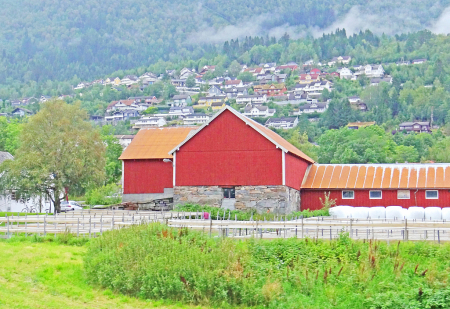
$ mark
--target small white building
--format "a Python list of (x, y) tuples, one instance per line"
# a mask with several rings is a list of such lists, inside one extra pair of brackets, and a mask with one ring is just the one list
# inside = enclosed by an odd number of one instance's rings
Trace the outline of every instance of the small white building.
[(189, 125), (204, 124), (208, 122), (210, 118), (210, 116), (202, 113), (195, 113), (185, 116), (184, 121), (183, 120), (184, 125)]
[(248, 117), (273, 117), (276, 111), (275, 109), (270, 109), (266, 106), (258, 105), (253, 105), (249, 103), (245, 106), (243, 114)]
[(267, 96), (264, 94), (256, 94), (254, 95), (247, 95), (237, 96), (236, 99), (236, 103), (240, 105), (245, 105), (249, 103), (256, 104), (262, 104), (267, 102)]
[(267, 127), (271, 127), (277, 129), (290, 129), (296, 127), (298, 123), (298, 117), (282, 117), (280, 118), (270, 118), (266, 121), (265, 126)]
[(167, 124), (166, 120), (162, 117), (156, 117), (153, 115), (149, 116), (145, 116), (140, 119), (134, 124), (133, 128), (137, 128), (154, 127), (161, 127), (166, 125)]

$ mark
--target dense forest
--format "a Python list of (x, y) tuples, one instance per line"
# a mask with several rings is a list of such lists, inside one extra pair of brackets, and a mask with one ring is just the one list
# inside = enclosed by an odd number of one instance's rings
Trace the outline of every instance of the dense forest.
[[(188, 59), (213, 58), (220, 50), (214, 42), (224, 42), (226, 38), (249, 35), (266, 37), (266, 35), (280, 37), (286, 30), (293, 37), (307, 36), (328, 27), (339, 27), (385, 29), (395, 33), (420, 30), (426, 27), (430, 28), (449, 4), (449, 0), (420, 0), (396, 1), (338, 0), (319, 2), (311, 0), (249, 1), (197, 1), (125, 0), (106, 4), (100, 1), (64, 0), (58, 1), (4, 0), (0, 12), (2, 26), (0, 30), (0, 84), (12, 84), (16, 81), (44, 83), (49, 80), (92, 79), (117, 71), (155, 63), (159, 60), (177, 63)], [(315, 51), (319, 58), (328, 57), (331, 53)]]

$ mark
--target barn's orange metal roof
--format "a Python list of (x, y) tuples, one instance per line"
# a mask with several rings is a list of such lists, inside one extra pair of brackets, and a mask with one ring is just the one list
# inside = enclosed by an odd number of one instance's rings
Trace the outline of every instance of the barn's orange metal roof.
[(408, 164), (313, 164), (305, 178), (302, 188), (305, 189), (409, 189), (407, 188), (416, 189), (450, 189), (450, 163), (434, 164)]
[(173, 127), (168, 128), (155, 128), (141, 129), (137, 134), (132, 141), (119, 158), (120, 160), (137, 159), (156, 159), (173, 158), (173, 156), (168, 152), (188, 137), (189, 133), (196, 129), (196, 127)]

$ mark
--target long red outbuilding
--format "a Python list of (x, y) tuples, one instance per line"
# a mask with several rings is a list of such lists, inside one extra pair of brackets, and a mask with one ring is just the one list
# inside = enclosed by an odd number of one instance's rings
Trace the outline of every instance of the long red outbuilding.
[(450, 164), (410, 164), (320, 165), (271, 130), (227, 106), (220, 111), (207, 123), (200, 127), (162, 128), (141, 130), (122, 155), (123, 164), (123, 177), (124, 201), (144, 202), (168, 197), (173, 198), (174, 204), (189, 203), (197, 203), (229, 208), (248, 209), (286, 213), (302, 209), (318, 209), (322, 207), (321, 200), (326, 193), (340, 205), (361, 206), (450, 206)]

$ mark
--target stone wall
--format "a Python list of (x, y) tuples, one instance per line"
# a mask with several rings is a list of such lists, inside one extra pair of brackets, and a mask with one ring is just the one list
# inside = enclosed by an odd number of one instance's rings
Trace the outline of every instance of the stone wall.
[[(300, 191), (284, 186), (237, 186), (235, 189), (235, 201), (234, 205), (235, 209), (244, 210), (256, 209), (260, 213), (264, 213), (269, 212), (273, 213), (286, 214), (299, 210), (300, 204)], [(216, 186), (207, 187), (205, 186), (191, 186), (187, 187), (174, 187), (174, 205), (192, 203), (217, 207), (221, 207), (223, 199), (223, 188)]]

